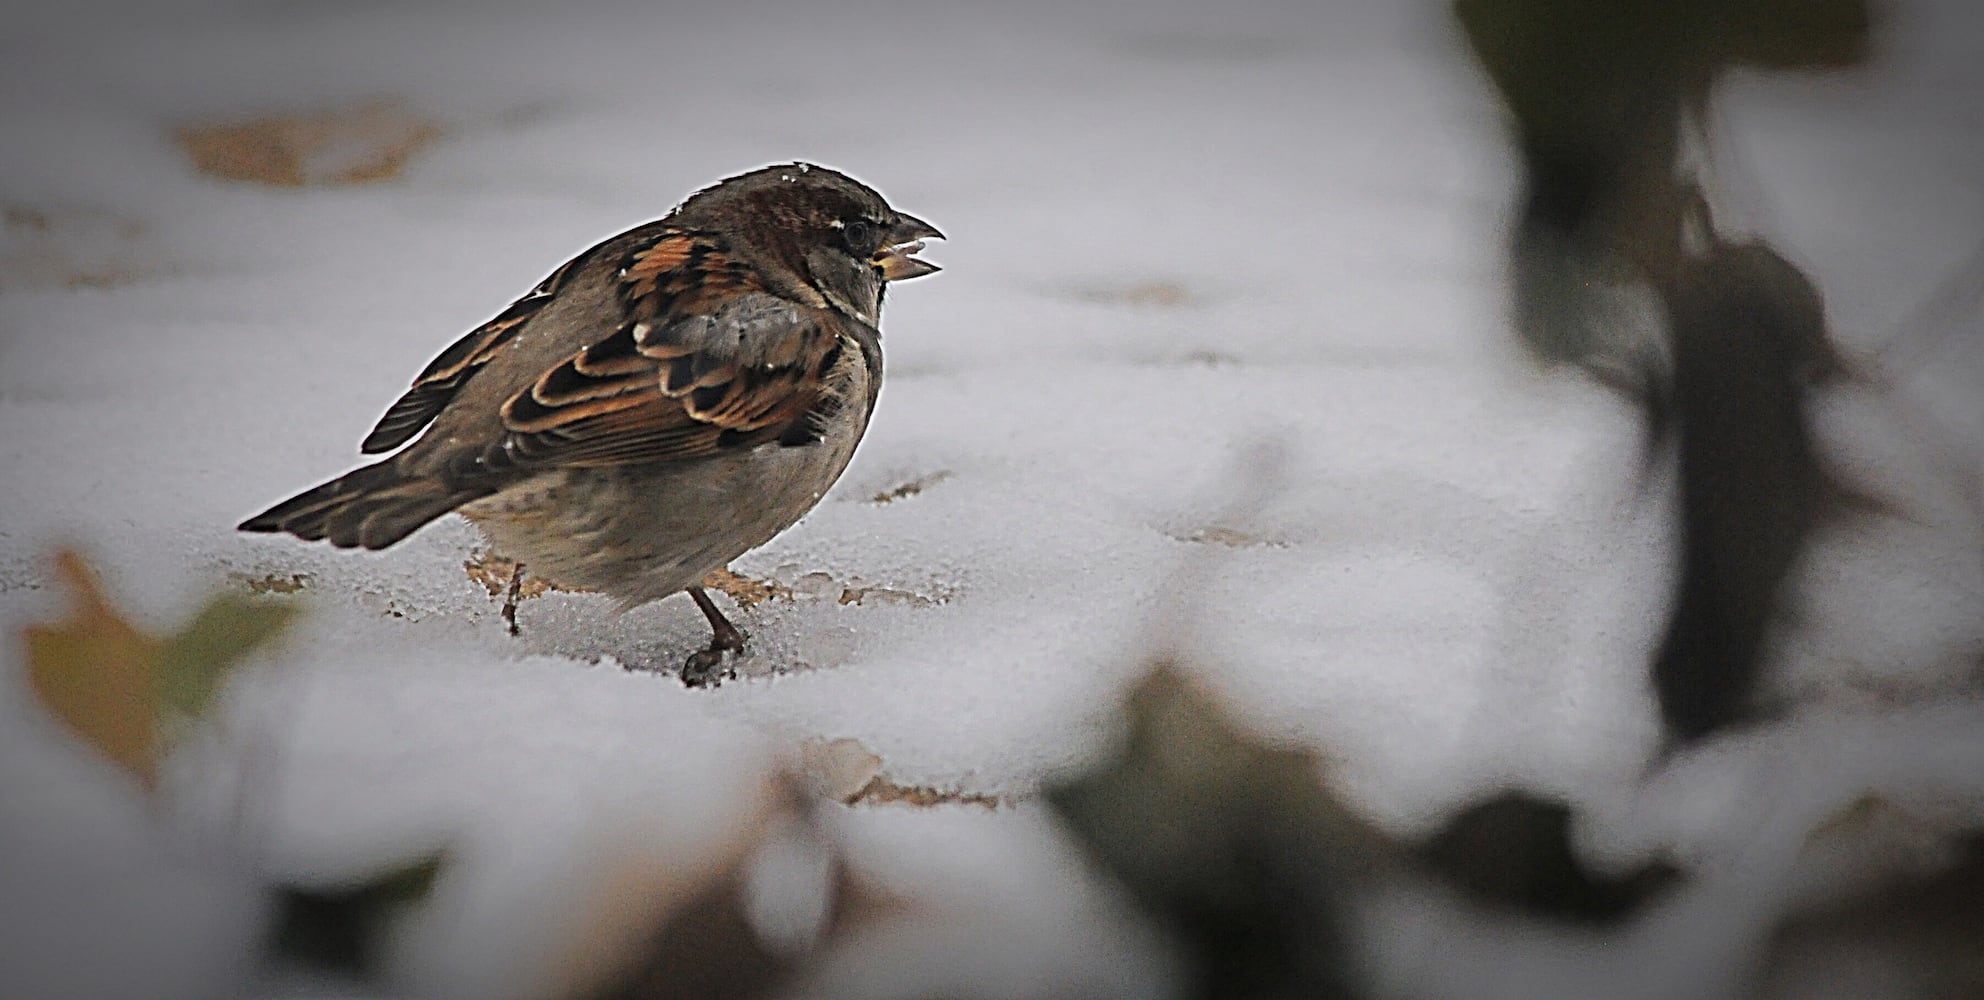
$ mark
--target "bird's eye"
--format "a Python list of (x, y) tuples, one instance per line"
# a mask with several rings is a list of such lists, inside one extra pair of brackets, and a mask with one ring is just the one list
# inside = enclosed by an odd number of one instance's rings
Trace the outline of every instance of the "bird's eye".
[(880, 247), (880, 231), (878, 226), (864, 219), (857, 219), (845, 223), (843, 227), (843, 239), (850, 252), (855, 256), (864, 258), (873, 255)]

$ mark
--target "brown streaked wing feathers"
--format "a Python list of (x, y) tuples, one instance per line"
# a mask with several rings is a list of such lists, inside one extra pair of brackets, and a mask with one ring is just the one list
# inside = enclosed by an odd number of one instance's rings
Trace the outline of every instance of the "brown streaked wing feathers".
[[(786, 301), (762, 291), (739, 289), (713, 313), (682, 312), (668, 306), (688, 304), (681, 298), (661, 304), (660, 315), (639, 307), (651, 296), (664, 295), (678, 277), (672, 273), (649, 275), (630, 267), (626, 280), (637, 293), (629, 312), (654, 316), (653, 320), (634, 320), (550, 370), (504, 405), (505, 440), (476, 457), (475, 468), (483, 472), (565, 465), (591, 466), (687, 460), (781, 439), (818, 406), (827, 392), (825, 378), (840, 358), (841, 320), (836, 314)], [(721, 255), (698, 247), (679, 256), (712, 265)]]
[(361, 444), (361, 454), (377, 454), (395, 449), (425, 429), (453, 399), (464, 384), (494, 356), (497, 350), (556, 294), (577, 264), (591, 254), (590, 250), (564, 264), (494, 318), (465, 335), (436, 357), (415, 379), (411, 387), (387, 411)]

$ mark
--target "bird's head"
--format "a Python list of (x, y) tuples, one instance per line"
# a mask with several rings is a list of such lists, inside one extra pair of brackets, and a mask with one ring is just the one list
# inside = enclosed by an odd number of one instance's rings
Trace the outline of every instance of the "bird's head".
[(793, 163), (762, 168), (726, 179), (689, 197), (672, 215), (679, 224), (716, 233), (762, 263), (773, 281), (794, 282), (814, 291), (834, 307), (871, 325), (876, 324), (886, 284), (934, 273), (940, 267), (917, 257), (924, 240), (944, 238), (932, 224), (892, 208), (876, 191), (837, 171), (811, 164)]

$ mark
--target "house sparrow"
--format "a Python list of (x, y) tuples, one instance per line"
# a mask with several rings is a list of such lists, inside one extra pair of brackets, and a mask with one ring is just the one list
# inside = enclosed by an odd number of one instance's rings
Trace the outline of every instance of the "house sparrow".
[(291, 498), (239, 525), (242, 531), (286, 533), (343, 547), (386, 548), (447, 513), (459, 511), (480, 528), (496, 548), (543, 577), (618, 597), (624, 609), (686, 590), (711, 623), (713, 641), (684, 664), (684, 681), (700, 684), (745, 640), (698, 585), (706, 574), (768, 540), (813, 508), (849, 462), (876, 402), (882, 371), (879, 313), (887, 284), (939, 270), (914, 256), (936, 228), (890, 207), (877, 192), (833, 170), (796, 162), (740, 174), (692, 195), (664, 218), (606, 240), (560, 267), (529, 293), (435, 357), (361, 444), (366, 454), (404, 450)]

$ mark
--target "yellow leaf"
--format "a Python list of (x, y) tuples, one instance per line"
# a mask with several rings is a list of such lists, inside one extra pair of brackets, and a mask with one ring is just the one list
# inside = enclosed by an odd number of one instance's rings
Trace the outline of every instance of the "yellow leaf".
[(30, 625), (23, 631), (28, 645), (28, 666), (31, 689), (52, 714), (88, 744), (134, 776), (148, 789), (156, 782), (160, 742), (152, 688), (153, 665), (159, 645), (120, 616), (105, 598), (94, 574), (78, 553), (64, 549), (55, 554), (56, 573), (74, 596), (74, 608), (66, 619), (52, 625)]
[(161, 724), (164, 712), (195, 719), (204, 713), (226, 672), (248, 653), (284, 630), (295, 613), (289, 606), (223, 595), (208, 603), (180, 632), (162, 639), (144, 633), (121, 616), (104, 595), (94, 573), (78, 553), (64, 549), (55, 555), (57, 575), (74, 597), (72, 609), (64, 621), (24, 628), (31, 690), (49, 711), (87, 744), (136, 777), (147, 790), (155, 787), (159, 760), (168, 748), (170, 731)]

